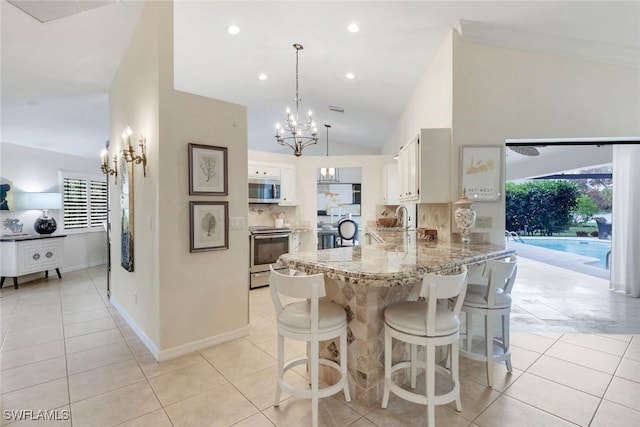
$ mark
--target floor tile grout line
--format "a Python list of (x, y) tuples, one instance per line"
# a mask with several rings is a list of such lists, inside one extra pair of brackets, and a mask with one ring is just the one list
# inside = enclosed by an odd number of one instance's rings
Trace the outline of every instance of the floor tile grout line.
[[(69, 422), (71, 427), (73, 427), (74, 423), (71, 402), (71, 387), (70, 380), (68, 359), (67, 354), (67, 348), (65, 336), (65, 329), (64, 322), (62, 322), (62, 336), (64, 352), (65, 362), (66, 381), (67, 389), (67, 403), (69, 407)], [(63, 319), (64, 317), (62, 303), (62, 299), (61, 284), (58, 285), (59, 291), (59, 295), (60, 313)]]
[[(611, 355), (622, 358), (624, 354), (620, 355), (613, 353), (611, 353), (594, 348), (579, 344), (566, 341), (561, 341), (562, 343), (576, 346), (594, 351), (595, 351), (609, 355)], [(629, 345), (627, 342), (627, 347), (625, 347), (625, 353), (628, 346)], [(618, 341), (621, 342), (623, 341)]]
[[(172, 426), (174, 425), (165, 408), (151, 384), (135, 354), (131, 347), (130, 343), (126, 339), (123, 334), (115, 319), (115, 314), (109, 310), (110, 302), (108, 295), (106, 300), (101, 298), (105, 306), (116, 326), (116, 328), (120, 334), (123, 341), (129, 350), (133, 360), (142, 374), (143, 378), (140, 383), (145, 382), (154, 395), (160, 407)], [(136, 381), (136, 383), (131, 384), (108, 391), (92, 397), (95, 397), (110, 392), (139, 383)], [(147, 413), (142, 414), (137, 417), (122, 422), (122, 424), (149, 414), (158, 409), (155, 409)], [(98, 287), (93, 279), (92, 280), (95, 291), (100, 295), (101, 290)], [(120, 361), (115, 363), (121, 363)]]

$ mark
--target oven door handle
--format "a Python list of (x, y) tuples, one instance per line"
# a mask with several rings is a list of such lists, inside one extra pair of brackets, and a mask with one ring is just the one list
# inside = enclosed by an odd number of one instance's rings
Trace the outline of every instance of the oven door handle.
[(264, 240), (268, 239), (286, 237), (287, 239), (290, 235), (285, 233), (284, 234), (280, 234), (260, 235), (255, 235), (253, 236), (255, 240)]

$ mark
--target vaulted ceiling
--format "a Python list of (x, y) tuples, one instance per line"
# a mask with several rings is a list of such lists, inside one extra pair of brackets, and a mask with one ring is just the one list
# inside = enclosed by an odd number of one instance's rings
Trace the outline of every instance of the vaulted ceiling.
[[(249, 148), (270, 151), (277, 149), (273, 136), (275, 122), (283, 120), (285, 106), (294, 107), (295, 83), (295, 42), (305, 45), (299, 56), (299, 85), (302, 112), (312, 109), (322, 136), (324, 123), (331, 123), (332, 140), (379, 150), (448, 31), (461, 20), (469, 22), (469, 33), (480, 42), (508, 45), (538, 38), (537, 48), (554, 50), (559, 55), (591, 55), (595, 59), (640, 66), (640, 2), (487, 2), (365, 1), (351, 2), (329, 1), (315, 2), (175, 1), (175, 88), (248, 106)], [(108, 137), (108, 90), (143, 5), (141, 0), (104, 1), (100, 7), (41, 23), (9, 2), (2, 2), (2, 126), (1, 141), (96, 158)], [(239, 25), (240, 33), (232, 36), (225, 31), (229, 24)], [(351, 34), (346, 26), (356, 21), (361, 31)], [(328, 106), (344, 108), (344, 113), (333, 112)], [(268, 76), (266, 80), (257, 79), (262, 72)], [(348, 72), (355, 74), (355, 79), (346, 78)], [(526, 41), (522, 48), (532, 47)]]

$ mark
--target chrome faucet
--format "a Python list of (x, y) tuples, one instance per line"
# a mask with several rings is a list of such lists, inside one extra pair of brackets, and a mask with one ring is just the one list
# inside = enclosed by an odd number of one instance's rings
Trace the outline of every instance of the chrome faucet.
[(403, 205), (399, 205), (396, 209), (395, 214), (397, 219), (398, 217), (399, 219), (398, 215), (400, 211), (403, 211), (401, 217), (400, 215), (401, 220), (400, 224), (402, 228), (408, 229), (409, 227), (409, 220), (407, 207)]

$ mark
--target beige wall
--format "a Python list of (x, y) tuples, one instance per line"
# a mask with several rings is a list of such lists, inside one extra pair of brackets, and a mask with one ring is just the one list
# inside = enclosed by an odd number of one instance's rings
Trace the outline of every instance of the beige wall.
[[(99, 153), (92, 159), (18, 145), (6, 143), (0, 143), (0, 177), (6, 178), (13, 183), (13, 191), (40, 192), (63, 192), (59, 181), (61, 171), (65, 171), (97, 176), (101, 176)], [(62, 221), (63, 209), (49, 210), (49, 213), (56, 219), (58, 226), (55, 234), (68, 234), (64, 241), (64, 262), (61, 268), (62, 272), (77, 270), (106, 263), (107, 254), (106, 239), (106, 233), (102, 231), (71, 233), (63, 229)], [(38, 210), (26, 211), (0, 211), (0, 222), (7, 218), (18, 218), (23, 224), (23, 232), (34, 234), (34, 222), (43, 212)], [(41, 274), (35, 274), (20, 280), (28, 280), (41, 277)], [(106, 295), (106, 285), (103, 290)]]
[[(460, 145), (501, 145), (509, 138), (522, 138), (627, 136), (640, 135), (640, 70), (633, 68), (463, 42), (454, 32), (453, 57), (453, 129), (452, 201), (457, 196), (456, 191), (459, 185), (458, 155)], [(493, 217), (492, 242), (504, 242), (504, 200), (500, 203), (477, 203), (473, 206), (481, 217)]]
[(452, 65), (453, 46), (452, 37), (453, 30), (451, 30), (430, 64), (426, 72), (400, 116), (382, 150), (383, 154), (396, 155), (400, 147), (413, 138), (423, 128), (450, 128), (452, 124), (452, 84), (453, 80)]
[[(229, 230), (229, 250), (189, 253), (189, 200), (229, 201), (229, 216), (247, 218), (247, 167), (246, 108), (173, 90), (173, 6), (171, 2), (147, 2), (138, 26), (111, 88), (111, 130), (112, 150), (120, 150), (120, 134), (127, 125), (146, 136), (149, 162), (146, 179), (140, 166), (135, 166), (135, 270), (132, 274), (120, 267), (120, 227), (119, 190), (115, 190), (111, 200), (113, 228), (112, 277), (112, 299), (133, 327), (160, 360), (169, 358), (230, 339), (245, 333), (248, 322), (248, 247), (247, 228)], [(229, 193), (227, 197), (189, 196), (187, 146), (189, 142), (228, 147), (228, 171)]]
[[(506, 138), (522, 138), (626, 136), (640, 135), (640, 70), (632, 68), (463, 42), (457, 32), (452, 31), (427, 71), (421, 83), (399, 119), (395, 130), (382, 152), (392, 153), (418, 129), (427, 127), (450, 126), (452, 130), (451, 202), (459, 198), (459, 150), (462, 145), (503, 145)], [(504, 243), (504, 199), (499, 203), (478, 203), (474, 205), (479, 217), (492, 217), (491, 242), (498, 244)]]

